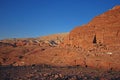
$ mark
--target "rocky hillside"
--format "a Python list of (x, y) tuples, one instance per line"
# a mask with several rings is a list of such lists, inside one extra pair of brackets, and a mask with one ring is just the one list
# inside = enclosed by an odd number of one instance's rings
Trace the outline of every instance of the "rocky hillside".
[[(64, 38), (65, 37), (69, 34), (67, 33), (64, 33), (60, 34), (55, 34), (47, 36), (40, 37), (36, 38), (20, 38), (8, 39), (0, 40), (0, 65), (12, 65), (19, 61), (26, 56), (30, 58), (27, 54), (33, 53), (37, 53), (41, 52), (40, 53), (46, 49), (47, 48), (54, 47), (58, 47), (61, 42), (63, 42)], [(30, 62), (33, 64), (33, 61)], [(38, 55), (39, 54), (35, 55), (38, 56)]]
[[(79, 26), (75, 28), (71, 31), (69, 36), (67, 40), (66, 42), (65, 40), (65, 44), (69, 44), (69, 45), (77, 47), (81, 47), (85, 49), (93, 48), (94, 45), (101, 47), (103, 47), (104, 50), (111, 50), (111, 49), (115, 50), (119, 48), (120, 50), (120, 6), (115, 6), (115, 7), (102, 14), (97, 16), (91, 20), (88, 24), (81, 26)], [(67, 42), (69, 43), (66, 43)]]

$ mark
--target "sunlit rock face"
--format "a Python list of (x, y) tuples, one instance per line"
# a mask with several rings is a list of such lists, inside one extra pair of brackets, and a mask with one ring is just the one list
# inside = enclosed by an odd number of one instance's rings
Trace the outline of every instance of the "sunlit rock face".
[(101, 45), (107, 46), (108, 50), (111, 46), (113, 48), (115, 47), (113, 46), (118, 47), (120, 46), (120, 6), (115, 6), (115, 7), (102, 14), (97, 16), (90, 21), (89, 23), (82, 26), (79, 26), (73, 29), (70, 33), (68, 39), (65, 39), (68, 41), (65, 41), (65, 45), (67, 44), (68, 46), (68, 44), (74, 47), (81, 47), (85, 49), (87, 49), (91, 47), (95, 44), (99, 45), (103, 46)]

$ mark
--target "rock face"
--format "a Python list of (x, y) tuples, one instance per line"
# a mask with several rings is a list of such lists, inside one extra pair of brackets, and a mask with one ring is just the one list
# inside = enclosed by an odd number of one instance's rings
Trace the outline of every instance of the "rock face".
[(91, 20), (92, 21), (88, 23), (88, 24), (74, 28), (70, 33), (68, 38), (66, 42), (65, 40), (65, 45), (67, 44), (68, 46), (68, 44), (74, 47), (81, 47), (85, 49), (89, 49), (91, 47), (95, 44), (103, 46), (103, 45), (106, 46), (107, 49), (116, 47), (119, 48), (120, 46), (120, 6), (115, 6), (114, 8), (102, 14), (97, 16)]

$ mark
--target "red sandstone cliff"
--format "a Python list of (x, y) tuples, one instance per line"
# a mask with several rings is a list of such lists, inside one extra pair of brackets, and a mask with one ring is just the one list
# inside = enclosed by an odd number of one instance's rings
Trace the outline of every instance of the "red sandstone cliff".
[(68, 38), (65, 42), (65, 46), (67, 41), (67, 46), (68, 44), (74, 47), (81, 47), (87, 49), (88, 49), (94, 45), (95, 44), (103, 46), (103, 45), (106, 46), (106, 49), (110, 49), (115, 47), (120, 48), (120, 6), (115, 6), (115, 7), (102, 14), (97, 16), (94, 18), (87, 24), (86, 25), (77, 27), (73, 29), (70, 33)]

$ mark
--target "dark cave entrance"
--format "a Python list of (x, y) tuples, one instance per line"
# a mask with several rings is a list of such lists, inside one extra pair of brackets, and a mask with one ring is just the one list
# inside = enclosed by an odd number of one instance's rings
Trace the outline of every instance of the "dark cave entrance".
[(96, 35), (94, 35), (93, 42), (93, 44), (96, 44), (97, 42)]

